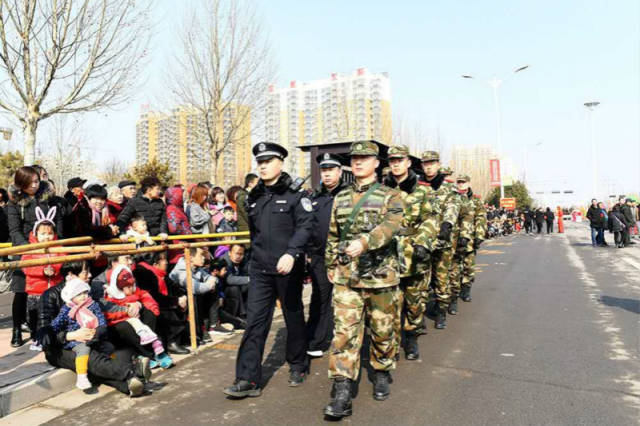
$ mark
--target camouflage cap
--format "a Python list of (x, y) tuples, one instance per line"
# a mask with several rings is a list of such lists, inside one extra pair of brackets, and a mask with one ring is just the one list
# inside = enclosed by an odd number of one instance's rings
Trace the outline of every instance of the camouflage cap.
[(459, 181), (470, 182), (471, 179), (470, 179), (469, 175), (464, 174), (460, 174), (456, 176), (456, 181)]
[(451, 175), (453, 174), (453, 170), (448, 166), (444, 166), (439, 169), (439, 172), (445, 175)]
[(393, 146), (388, 150), (388, 154), (387, 156), (389, 159), (394, 158), (402, 158), (407, 157), (410, 155), (408, 146), (404, 145), (396, 145), (398, 146)]
[(433, 161), (440, 161), (440, 157), (438, 152), (436, 151), (424, 151), (421, 156), (421, 160), (422, 162)]
[(379, 150), (378, 146), (374, 142), (368, 141), (359, 141), (351, 143), (351, 148), (349, 154), (351, 157), (356, 155), (361, 156), (379, 156)]

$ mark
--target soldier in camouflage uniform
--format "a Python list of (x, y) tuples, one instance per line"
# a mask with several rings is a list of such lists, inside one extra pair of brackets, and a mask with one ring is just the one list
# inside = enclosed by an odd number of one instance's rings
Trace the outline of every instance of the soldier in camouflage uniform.
[[(400, 344), (402, 330), (405, 330), (405, 357), (409, 360), (417, 360), (419, 356), (417, 337), (424, 332), (423, 318), (426, 305), (425, 294), (428, 289), (430, 279), (429, 252), (424, 250), (425, 246), (430, 247), (436, 236), (437, 232), (432, 232), (422, 237), (427, 243), (416, 251), (413, 247), (413, 241), (417, 237), (420, 224), (426, 220), (437, 221), (437, 215), (433, 214), (434, 210), (435, 191), (426, 183), (419, 180), (417, 174), (410, 169), (409, 147), (403, 146), (394, 146), (389, 149), (388, 156), (391, 172), (383, 182), (386, 186), (399, 189), (405, 201), (405, 211), (402, 229), (396, 240), (400, 268), (401, 286), (404, 297), (400, 301), (396, 318), (395, 328), (396, 346)], [(404, 325), (401, 324), (402, 311), (404, 311)]]
[(334, 284), (333, 302), (334, 308), (334, 333), (329, 358), (329, 376), (333, 381), (330, 403), (323, 409), (326, 415), (336, 418), (346, 417), (352, 413), (352, 396), (353, 384), (358, 378), (360, 367), (360, 353), (367, 318), (371, 329), (370, 363), (374, 370), (374, 399), (383, 400), (389, 396), (390, 371), (395, 368), (395, 347), (393, 343), (393, 327), (397, 303), (400, 293), (398, 289), (399, 277), (397, 256), (392, 251), (391, 242), (401, 229), (404, 209), (404, 203), (398, 191), (379, 184), (375, 172), (380, 163), (378, 146), (372, 142), (353, 142), (350, 153), (352, 172), (356, 179), (353, 184), (336, 195), (332, 209), (325, 258), (329, 280)]
[(461, 199), (458, 220), (453, 232), (453, 261), (450, 270), (450, 285), (451, 301), (448, 311), (450, 315), (456, 315), (458, 311), (457, 300), (460, 295), (461, 289), (461, 285), (462, 265), (464, 260), (469, 254), (473, 252), (475, 208), (473, 202), (468, 195), (468, 183), (470, 179), (467, 175), (460, 175), (456, 177), (457, 188)]
[(460, 298), (466, 302), (471, 302), (471, 287), (475, 277), (475, 262), (476, 252), (485, 238), (487, 227), (487, 213), (483, 203), (479, 195), (474, 194), (470, 186), (470, 179), (466, 176), (467, 180), (463, 183), (458, 180), (458, 189), (464, 191), (473, 206), (474, 215), (472, 230), (473, 239), (472, 242), (472, 251), (468, 246), (467, 253), (462, 260), (461, 276), (462, 275)]
[[(434, 289), (436, 303), (435, 308), (436, 316), (435, 329), (446, 329), (446, 314), (450, 299), (448, 284), (448, 275), (453, 256), (451, 238), (453, 227), (457, 222), (459, 210), (460, 197), (453, 184), (445, 181), (445, 175), (440, 172), (440, 160), (439, 153), (435, 151), (426, 151), (421, 155), (422, 166), (427, 181), (435, 192), (437, 207), (439, 213), (438, 222), (436, 226), (438, 230), (437, 239), (432, 252), (431, 271), (431, 283)], [(426, 227), (434, 226), (431, 224), (422, 224)]]

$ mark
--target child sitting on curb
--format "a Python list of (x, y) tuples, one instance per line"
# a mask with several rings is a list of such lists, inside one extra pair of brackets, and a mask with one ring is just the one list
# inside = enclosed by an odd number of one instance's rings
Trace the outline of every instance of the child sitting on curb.
[(61, 293), (62, 298), (65, 304), (51, 324), (55, 332), (65, 331), (70, 332), (82, 329), (88, 329), (93, 331), (93, 336), (86, 342), (68, 341), (63, 348), (72, 350), (76, 355), (75, 361), (77, 378), (76, 387), (83, 390), (87, 390), (93, 387), (88, 378), (88, 370), (89, 356), (92, 346), (100, 344), (106, 330), (106, 320), (98, 304), (91, 299), (89, 295), (90, 286), (80, 279), (73, 279), (67, 282)]

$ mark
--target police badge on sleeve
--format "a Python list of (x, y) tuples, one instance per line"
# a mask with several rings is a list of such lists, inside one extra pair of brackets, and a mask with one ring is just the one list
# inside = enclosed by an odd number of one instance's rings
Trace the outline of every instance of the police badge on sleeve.
[(302, 206), (304, 210), (308, 212), (312, 212), (312, 204), (310, 200), (308, 198), (304, 197), (300, 200)]

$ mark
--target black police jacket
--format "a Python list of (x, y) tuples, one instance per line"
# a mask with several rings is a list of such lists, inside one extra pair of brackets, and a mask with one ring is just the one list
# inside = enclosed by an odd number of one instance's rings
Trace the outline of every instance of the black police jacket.
[(166, 210), (164, 203), (161, 199), (150, 199), (142, 195), (138, 195), (128, 201), (118, 218), (116, 225), (118, 225), (123, 234), (131, 220), (137, 213), (144, 217), (147, 224), (148, 230), (151, 236), (155, 236), (161, 233), (168, 233)]
[(252, 190), (247, 198), (246, 206), (251, 240), (251, 270), (269, 274), (277, 274), (276, 266), (280, 257), (286, 253), (297, 259), (301, 259), (310, 237), (313, 220), (311, 201), (306, 197), (306, 193), (298, 191), (294, 192), (290, 187), (292, 180), (289, 175), (283, 172), (278, 180), (274, 185), (267, 187), (261, 179)]
[(320, 256), (324, 260), (326, 244), (331, 216), (331, 212), (334, 198), (337, 194), (348, 186), (341, 180), (334, 189), (330, 191), (322, 184), (311, 194), (311, 200), (313, 208), (313, 221), (312, 234), (307, 249), (307, 253), (311, 256)]

